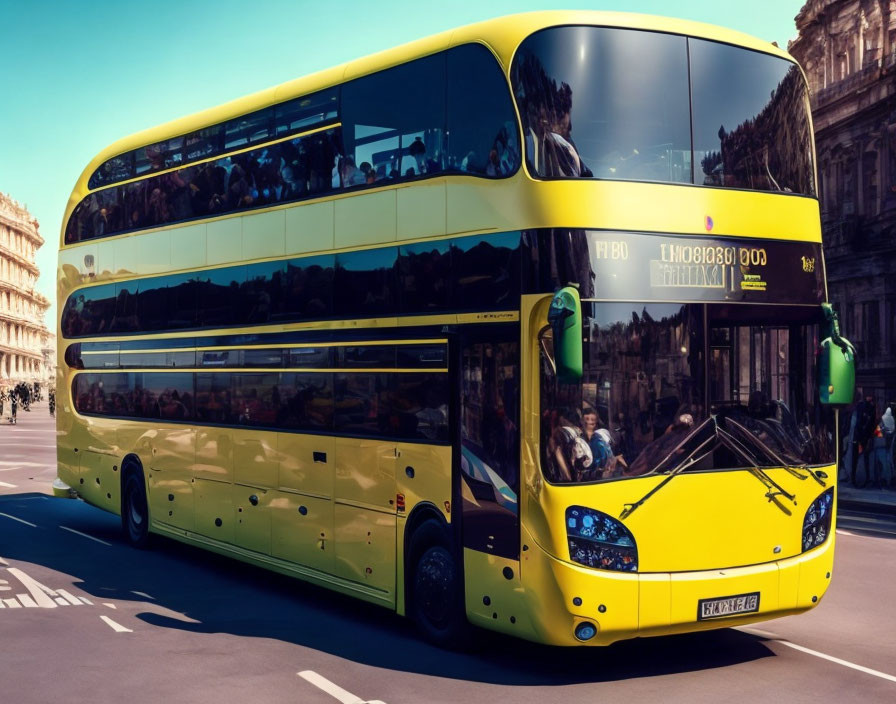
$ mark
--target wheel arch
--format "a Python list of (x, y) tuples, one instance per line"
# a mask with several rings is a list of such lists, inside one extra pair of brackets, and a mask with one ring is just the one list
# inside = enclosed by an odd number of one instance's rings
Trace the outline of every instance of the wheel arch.
[(451, 527), (440, 510), (430, 502), (420, 502), (410, 513), (405, 523), (403, 547), (404, 608), (406, 614), (412, 597), (412, 584), (416, 562), (420, 555), (430, 546), (436, 544), (441, 544), (450, 549), (454, 549), (451, 534)]

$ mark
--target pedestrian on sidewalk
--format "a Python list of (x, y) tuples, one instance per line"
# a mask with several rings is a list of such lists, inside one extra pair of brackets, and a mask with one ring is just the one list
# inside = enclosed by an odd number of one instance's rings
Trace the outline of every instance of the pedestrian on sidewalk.
[[(855, 488), (863, 488), (871, 478), (871, 468), (872, 450), (871, 443), (877, 424), (877, 419), (873, 396), (869, 392), (858, 405), (856, 411), (857, 415), (856, 432), (855, 438), (857, 442), (854, 446), (852, 457), (852, 483)], [(858, 467), (861, 462), (864, 466), (864, 479), (861, 485), (857, 482)]]
[(858, 406), (855, 403), (849, 416), (848, 431), (842, 433), (844, 440), (844, 445), (841, 458), (840, 470), (838, 476), (839, 481), (847, 482), (849, 481), (858, 456), (858, 448), (856, 427), (857, 427)]
[(892, 408), (888, 406), (885, 411), (880, 423), (880, 427), (885, 441), (885, 445), (883, 466), (885, 470), (886, 477), (883, 481), (885, 487), (896, 488), (896, 477), (894, 477), (893, 449), (894, 441), (896, 437), (896, 418), (893, 417)]
[(883, 489), (884, 473), (889, 479), (889, 470), (887, 458), (887, 453), (888, 443), (883, 430), (883, 420), (875, 428), (871, 439), (872, 453), (871, 464), (873, 480), (873, 487), (877, 489)]

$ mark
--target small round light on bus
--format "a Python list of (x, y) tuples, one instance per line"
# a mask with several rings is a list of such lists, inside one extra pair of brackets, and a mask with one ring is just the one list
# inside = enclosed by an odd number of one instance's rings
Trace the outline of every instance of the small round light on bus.
[(593, 624), (589, 622), (582, 622), (577, 625), (575, 629), (575, 637), (579, 640), (584, 642), (589, 640), (595, 636), (597, 632), (597, 627)]

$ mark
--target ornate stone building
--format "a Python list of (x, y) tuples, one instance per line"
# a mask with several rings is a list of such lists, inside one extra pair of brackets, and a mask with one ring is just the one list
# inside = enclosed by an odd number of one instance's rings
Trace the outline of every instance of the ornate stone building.
[(787, 48), (803, 67), (809, 81), (815, 133), (829, 294), (839, 311), (843, 333), (857, 344), (859, 355), (857, 386), (876, 397), (878, 407), (896, 400), (896, 52), (896, 0), (808, 0), (795, 19), (799, 35)]
[(44, 322), (44, 317), (51, 301), (34, 290), (39, 271), (35, 263), (35, 252), (45, 243), (38, 230), (38, 223), (27, 210), (4, 194), (0, 192), (0, 386), (10, 386), (20, 381), (50, 381), (44, 351), (52, 341), (52, 337)]

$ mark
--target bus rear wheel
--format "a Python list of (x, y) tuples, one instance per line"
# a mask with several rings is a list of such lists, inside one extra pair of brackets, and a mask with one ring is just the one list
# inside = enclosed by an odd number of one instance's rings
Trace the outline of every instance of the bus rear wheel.
[(149, 529), (149, 513), (142, 469), (135, 467), (130, 467), (126, 472), (122, 497), (122, 510), (121, 514), (123, 531), (127, 542), (136, 548), (143, 549), (148, 547), (150, 538)]
[(412, 590), (411, 615), (422, 635), (430, 642), (440, 647), (455, 649), (465, 647), (469, 629), (463, 604), (462, 578), (454, 554), (443, 544), (434, 544), (423, 550), (415, 565)]

